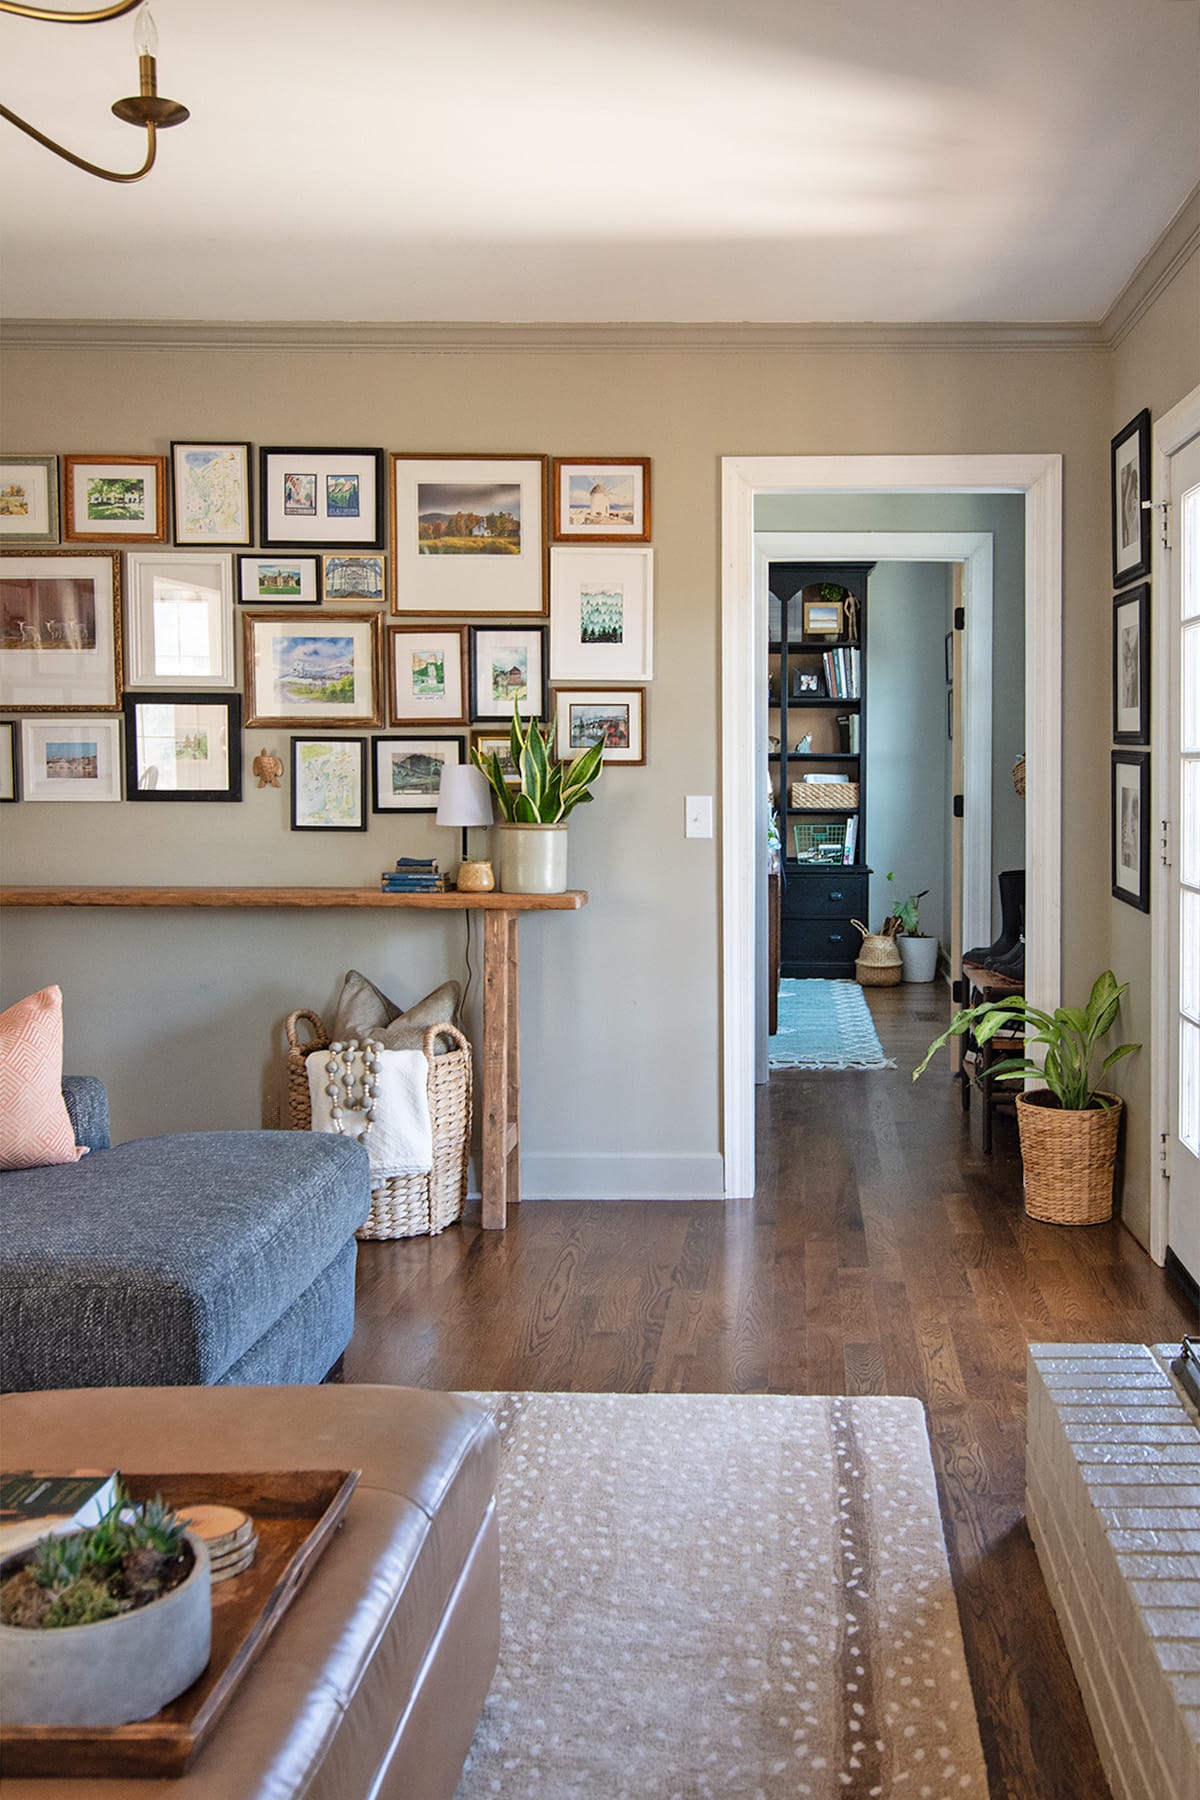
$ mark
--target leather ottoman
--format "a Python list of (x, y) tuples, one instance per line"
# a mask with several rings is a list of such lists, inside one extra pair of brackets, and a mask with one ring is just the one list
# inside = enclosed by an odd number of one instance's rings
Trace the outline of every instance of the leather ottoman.
[(361, 1468), (345, 1519), (186, 1774), (177, 1779), (5, 1779), (4, 1800), (213, 1800), (448, 1800), (454, 1792), (496, 1664), (499, 1638), (499, 1561), (494, 1496), (499, 1446), (491, 1419), (465, 1397), (404, 1388), (332, 1385), (308, 1387), (84, 1389), (11, 1395), (0, 1400), (0, 1451), (5, 1469), (118, 1468), (133, 1472), (240, 1469)]

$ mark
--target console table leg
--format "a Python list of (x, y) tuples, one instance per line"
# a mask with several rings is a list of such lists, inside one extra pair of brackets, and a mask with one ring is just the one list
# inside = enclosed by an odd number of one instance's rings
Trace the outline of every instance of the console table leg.
[(484, 1229), (505, 1228), (508, 1193), (510, 1102), (514, 1078), (510, 1068), (510, 1050), (516, 1034), (515, 1004), (516, 946), (515, 917), (498, 910), (488, 910), (484, 918), (481, 1217)]
[(508, 994), (507, 1095), (505, 1133), (506, 1175), (506, 1199), (509, 1206), (521, 1200), (520, 1130), (520, 1090), (518, 914), (508, 915), (506, 958)]

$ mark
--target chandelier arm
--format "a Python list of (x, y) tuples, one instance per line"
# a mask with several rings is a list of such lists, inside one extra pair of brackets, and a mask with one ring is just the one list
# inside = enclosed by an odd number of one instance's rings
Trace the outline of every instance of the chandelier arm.
[(111, 182), (125, 184), (135, 182), (148, 174), (154, 164), (157, 150), (157, 133), (154, 121), (146, 121), (145, 128), (147, 135), (147, 152), (145, 160), (140, 168), (132, 172), (111, 171), (84, 159), (58, 144), (0, 103), (0, 116), (47, 149), (76, 167)]
[(23, 4), (18, 0), (0, 0), (0, 12), (38, 21), (83, 24), (103, 22), (119, 17), (134, 10), (141, 0), (115, 0), (115, 4), (89, 11), (69, 12), (56, 9)]

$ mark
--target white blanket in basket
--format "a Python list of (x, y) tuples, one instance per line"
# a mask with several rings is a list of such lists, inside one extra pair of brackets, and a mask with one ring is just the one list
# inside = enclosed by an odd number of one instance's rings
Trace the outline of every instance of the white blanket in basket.
[[(432, 1170), (432, 1129), (428, 1098), (428, 1061), (421, 1050), (380, 1050), (378, 1084), (373, 1124), (365, 1139), (373, 1183), (404, 1176), (428, 1173)], [(314, 1131), (333, 1133), (332, 1098), (325, 1091), (332, 1079), (326, 1067), (332, 1059), (328, 1050), (311, 1051), (306, 1061)], [(344, 1134), (362, 1140), (366, 1121), (362, 1108), (362, 1052), (350, 1052), (350, 1068), (354, 1084), (352, 1105), (347, 1106), (339, 1056), (338, 1088)]]

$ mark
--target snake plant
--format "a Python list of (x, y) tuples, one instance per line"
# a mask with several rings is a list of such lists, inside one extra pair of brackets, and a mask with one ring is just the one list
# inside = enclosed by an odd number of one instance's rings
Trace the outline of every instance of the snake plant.
[(535, 718), (523, 725), (515, 703), (510, 734), (510, 757), (520, 779), (516, 783), (506, 780), (498, 753), (484, 756), (477, 745), (472, 747), (472, 761), (489, 782), (502, 822), (521, 824), (555, 824), (564, 821), (576, 805), (591, 802), (590, 786), (598, 779), (602, 767), (604, 744), (599, 739), (569, 762), (553, 760), (554, 724), (543, 730)]

